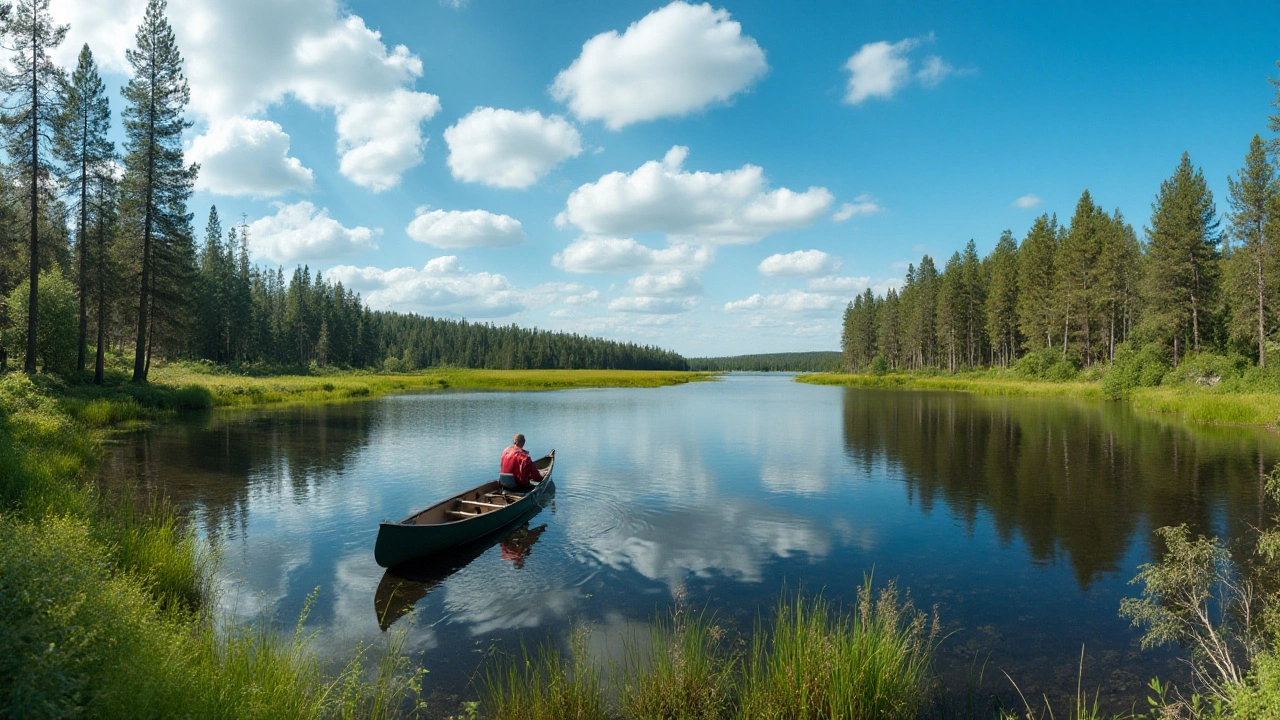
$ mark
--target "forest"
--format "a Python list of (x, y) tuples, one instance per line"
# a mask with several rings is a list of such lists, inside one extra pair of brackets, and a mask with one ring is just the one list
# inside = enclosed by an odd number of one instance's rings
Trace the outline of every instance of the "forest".
[[(1176, 368), (1191, 355), (1214, 353), (1263, 367), (1280, 361), (1280, 171), (1280, 141), (1254, 136), (1238, 174), (1228, 179), (1228, 210), (1221, 218), (1203, 173), (1186, 153), (1155, 196), (1148, 225), (1140, 236), (1117, 208), (1109, 212), (1085, 189), (1068, 223), (1048, 214), (1038, 217), (1020, 241), (1007, 229), (988, 255), (979, 257), (972, 239), (940, 268), (928, 254), (909, 267), (901, 287), (878, 297), (868, 290), (846, 305), (841, 342), (845, 369), (852, 372), (947, 371), (1017, 365), (1034, 376), (1065, 379), (1082, 369), (1110, 367), (1120, 357), (1143, 356)], [(1268, 127), (1280, 133), (1280, 95)]]
[(828, 372), (837, 371), (841, 365), (841, 353), (833, 351), (774, 353), (732, 356), (689, 358), (688, 363), (690, 370), (719, 372), (738, 371), (761, 372)]
[(182, 133), (192, 126), (184, 114), (190, 95), (179, 50), (162, 2), (151, 2), (127, 59), (133, 71), (123, 91), (123, 147), (117, 149), (109, 136), (113, 111), (90, 46), (85, 45), (72, 72), (55, 65), (49, 53), (63, 41), (68, 27), (54, 24), (46, 0), (33, 0), (16, 12), (4, 4), (2, 33), (13, 41), (0, 89), (8, 100), (0, 113), (0, 140), (8, 160), (0, 174), (0, 373), (19, 361), (26, 373), (86, 374), (92, 365), (94, 382), (101, 384), (112, 359), (131, 363), (133, 381), (146, 382), (153, 360), (195, 359), (239, 366), (372, 368), (400, 371), (439, 366), (509, 369), (686, 369), (684, 357), (662, 349), (577, 335), (371, 310), (358, 295), (307, 267), (265, 269), (250, 262), (250, 238), (245, 223), (225, 229), (215, 207), (210, 209), (203, 237), (198, 238), (188, 205), (199, 166), (185, 162)]

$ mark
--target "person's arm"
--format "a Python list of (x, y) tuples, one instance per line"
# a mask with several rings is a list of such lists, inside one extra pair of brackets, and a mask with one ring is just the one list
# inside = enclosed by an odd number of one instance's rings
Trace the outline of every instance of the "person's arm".
[(521, 481), (531, 484), (536, 481), (540, 481), (542, 478), (541, 474), (536, 467), (530, 456), (526, 455), (522, 458), (520, 469), (521, 471)]

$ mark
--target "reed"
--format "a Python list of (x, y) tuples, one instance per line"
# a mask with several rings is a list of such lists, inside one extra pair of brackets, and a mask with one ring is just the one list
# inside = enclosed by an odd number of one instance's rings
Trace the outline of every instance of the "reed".
[(572, 632), (568, 657), (549, 642), (532, 650), (522, 645), (519, 655), (498, 657), (486, 667), (480, 683), (480, 705), (485, 717), (506, 720), (604, 720), (610, 717), (606, 710), (602, 684), (586, 653), (586, 629), (579, 627)]
[(893, 720), (915, 718), (927, 702), (938, 629), (937, 617), (916, 609), (891, 583), (875, 592), (868, 578), (860, 590), (853, 611), (845, 613), (820, 596), (807, 597), (802, 593), (780, 600), (770, 633), (756, 631), (740, 702), (740, 717), (779, 720), (834, 718)]
[(615, 673), (615, 683), (622, 717), (635, 720), (717, 720), (730, 717), (740, 678), (741, 662), (739, 655), (726, 649), (726, 634), (707, 611), (693, 612), (678, 602), (669, 616), (656, 618), (650, 625), (648, 643), (640, 643), (634, 638), (628, 639), (623, 664)]

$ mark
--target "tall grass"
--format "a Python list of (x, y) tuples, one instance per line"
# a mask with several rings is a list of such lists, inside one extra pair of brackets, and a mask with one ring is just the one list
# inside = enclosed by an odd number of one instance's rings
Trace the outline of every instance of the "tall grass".
[(881, 375), (868, 375), (833, 373), (822, 373), (796, 376), (798, 382), (821, 385), (894, 389), (917, 389), (967, 392), (984, 395), (1015, 396), (1073, 397), (1083, 399), (1103, 399), (1099, 383), (1074, 381), (1058, 382), (1021, 379), (1008, 374), (997, 371), (964, 375), (951, 375), (896, 373)]
[(820, 596), (795, 595), (781, 598), (773, 621), (757, 626), (746, 663), (726, 645), (726, 637), (706, 613), (690, 613), (678, 606), (671, 616), (651, 622), (648, 649), (629, 643), (622, 663), (611, 665), (618, 700), (607, 704), (599, 674), (586, 656), (584, 628), (574, 629), (569, 656), (550, 645), (490, 662), (480, 679), (480, 705), (486, 718), (537, 720), (556, 718), (624, 718), (628, 720), (790, 720), (838, 718), (853, 720), (891, 720), (915, 718), (927, 707), (933, 679), (931, 664), (938, 637), (936, 616), (919, 611), (891, 583), (876, 592), (868, 581), (859, 593), (854, 609), (846, 613)]
[(616, 673), (615, 682), (621, 715), (636, 720), (716, 720), (729, 717), (740, 677), (741, 665), (739, 654), (726, 649), (726, 633), (706, 611), (693, 612), (679, 601), (668, 617), (660, 617), (650, 624), (648, 643), (643, 645), (634, 638), (628, 640), (622, 667)]
[(532, 650), (522, 645), (519, 655), (499, 657), (490, 663), (481, 679), (480, 696), (486, 717), (505, 720), (604, 720), (610, 717), (606, 710), (602, 684), (586, 653), (586, 628), (577, 628), (571, 634), (569, 653), (567, 657), (549, 642)]
[(847, 615), (821, 596), (805, 597), (803, 593), (781, 601), (768, 638), (757, 629), (741, 699), (741, 717), (786, 720), (833, 718), (897, 720), (915, 718), (928, 699), (932, 660), (937, 641), (938, 619), (915, 608), (909, 599), (903, 598), (892, 583), (875, 592), (868, 580), (859, 591), (855, 607)]

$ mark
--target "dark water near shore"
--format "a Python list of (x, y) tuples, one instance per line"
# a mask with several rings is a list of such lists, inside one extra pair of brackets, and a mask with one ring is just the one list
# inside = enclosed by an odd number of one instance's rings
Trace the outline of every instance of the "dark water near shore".
[(310, 593), (320, 588), (307, 625), (319, 631), (320, 650), (334, 655), (383, 636), (373, 598), (384, 573), (371, 556), (378, 520), (396, 518), (490, 477), (513, 431), (524, 431), (535, 456), (556, 447), (555, 498), (504, 542), (481, 545), (401, 589), (415, 603), (394, 627), (409, 627), (409, 646), (429, 672), (426, 688), (442, 706), (472, 696), (468, 683), (490, 644), (565, 638), (572, 622), (591, 622), (600, 638), (629, 631), (680, 594), (745, 633), (775, 602), (785, 582), (851, 602), (866, 573), (907, 586), (919, 605), (936, 605), (950, 635), (939, 650), (938, 668), (949, 681), (961, 684), (972, 666), (986, 662), (987, 687), (1007, 692), (1006, 671), (1028, 697), (1074, 694), (1081, 647), (1085, 647), (1084, 683), (1112, 707), (1129, 707), (1151, 675), (1183, 676), (1172, 652), (1139, 652), (1136, 634), (1116, 612), (1138, 565), (1153, 558), (1152, 529), (1182, 522), (1200, 532), (1240, 537), (1262, 519), (1259, 474), (1280, 458), (1280, 439), (1264, 430), (1202, 426), (1132, 413), (1125, 405), (807, 386), (783, 376), (731, 376), (723, 381), (657, 389), (578, 390), (547, 393), (448, 393), (403, 395), (357, 404), (203, 415), (118, 439), (104, 467), (104, 482), (166, 495), (222, 547), (221, 600), (227, 618), (270, 617), (291, 628)]

